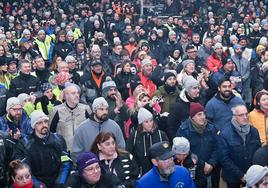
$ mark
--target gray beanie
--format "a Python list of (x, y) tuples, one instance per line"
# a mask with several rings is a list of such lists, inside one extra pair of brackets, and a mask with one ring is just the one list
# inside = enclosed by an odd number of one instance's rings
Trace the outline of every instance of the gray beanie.
[(152, 63), (150, 59), (146, 59), (146, 58), (142, 60), (142, 67), (149, 64), (152, 65)]
[(140, 108), (138, 112), (138, 123), (141, 124), (146, 121), (148, 120), (153, 119), (153, 116), (151, 112), (144, 108)]
[(192, 76), (186, 76), (185, 78), (184, 76), (183, 83), (183, 88), (187, 91), (185, 92), (189, 92), (191, 88), (198, 87), (200, 87), (200, 85), (198, 81)]
[(215, 50), (219, 48), (223, 48), (222, 44), (218, 42), (214, 45), (214, 50)]
[(188, 140), (186, 138), (182, 137), (176, 137), (173, 139), (173, 143), (172, 150), (177, 154), (188, 154), (190, 150), (190, 144)]
[(7, 111), (11, 108), (16, 105), (21, 105), (20, 100), (16, 97), (12, 97), (8, 99), (7, 102), (6, 107), (6, 111)]
[(25, 100), (29, 98), (30, 96), (29, 95), (25, 93), (20, 93), (22, 94), (19, 94), (17, 98), (18, 98), (21, 104), (23, 104)]
[(106, 98), (100, 97), (99, 97), (95, 99), (92, 104), (92, 108), (93, 112), (96, 112), (98, 108), (100, 108), (102, 106), (109, 107), (109, 106), (106, 100), (104, 99)]
[(37, 122), (41, 120), (49, 120), (49, 117), (42, 111), (40, 111), (36, 110), (32, 112), (30, 116), (31, 120), (31, 125), (32, 129), (34, 129)]
[(184, 69), (188, 64), (193, 63), (194, 64), (196, 63), (192, 60), (188, 59), (186, 61), (185, 59), (182, 63)]
[(251, 187), (255, 185), (268, 173), (268, 169), (266, 165), (265, 167), (258, 165), (253, 165), (247, 170), (246, 177), (247, 186)]
[(107, 77), (106, 80), (102, 85), (102, 95), (103, 97), (107, 97), (109, 89), (115, 87), (116, 88), (117, 87), (115, 82), (109, 77)]

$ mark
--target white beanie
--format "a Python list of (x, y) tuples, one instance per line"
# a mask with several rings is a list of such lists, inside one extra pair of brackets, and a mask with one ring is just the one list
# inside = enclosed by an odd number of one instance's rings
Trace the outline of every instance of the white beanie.
[(41, 120), (49, 120), (48, 116), (42, 111), (40, 111), (36, 110), (32, 112), (30, 116), (31, 120), (31, 125), (32, 129), (34, 129), (37, 122)]
[(223, 47), (221, 43), (217, 42), (214, 46), (214, 50), (220, 48), (222, 48)]
[(25, 93), (20, 93), (22, 94), (19, 94), (17, 98), (18, 98), (21, 104), (23, 104), (25, 100), (29, 98), (30, 96), (29, 95)]
[(153, 119), (153, 116), (151, 112), (144, 108), (140, 108), (138, 112), (138, 123), (141, 124), (146, 121), (149, 120)]
[(101, 106), (109, 107), (108, 103), (107, 102), (104, 97), (99, 97), (95, 99), (92, 104), (92, 108), (93, 112), (96, 112), (98, 108), (103, 107)]
[(252, 186), (257, 184), (268, 172), (268, 169), (266, 165), (265, 167), (258, 165), (253, 165), (247, 170), (246, 177), (247, 186), (252, 187)]
[(20, 100), (16, 97), (12, 97), (8, 99), (7, 102), (6, 107), (6, 111), (7, 111), (11, 108), (16, 105), (21, 105)]
[(188, 154), (190, 150), (190, 144), (188, 140), (186, 138), (182, 137), (176, 137), (173, 139), (173, 143), (172, 150), (177, 154)]
[(150, 59), (146, 59), (146, 58), (142, 60), (142, 67), (149, 64), (152, 65), (152, 63)]

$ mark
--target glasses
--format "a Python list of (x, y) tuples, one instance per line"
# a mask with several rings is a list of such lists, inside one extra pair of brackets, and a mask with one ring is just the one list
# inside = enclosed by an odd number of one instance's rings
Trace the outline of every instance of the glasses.
[(248, 115), (248, 113), (243, 113), (241, 114), (234, 114), (235, 116), (242, 117), (247, 117)]
[(11, 108), (13, 111), (18, 112), (22, 111), (22, 108)]

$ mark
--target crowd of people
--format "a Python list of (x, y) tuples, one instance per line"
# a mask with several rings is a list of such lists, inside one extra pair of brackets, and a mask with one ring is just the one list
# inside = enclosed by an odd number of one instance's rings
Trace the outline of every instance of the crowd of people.
[(0, 187), (29, 188), (147, 188), (151, 187), (160, 188), (239, 188), (243, 186), (258, 188), (268, 187), (268, 54), (268, 22), (267, 9), (268, 1), (216, 0), (194, 0), (190, 1), (166, 0), (163, 12), (166, 16), (159, 16), (150, 11), (144, 11), (145, 15), (140, 15), (140, 2), (125, 0), (78, 1), (64, 0), (37, 0), (7, 1), (0, 1)]

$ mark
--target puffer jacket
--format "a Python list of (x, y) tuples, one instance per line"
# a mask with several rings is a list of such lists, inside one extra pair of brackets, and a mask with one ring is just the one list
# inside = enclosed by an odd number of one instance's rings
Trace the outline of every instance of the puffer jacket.
[(140, 169), (140, 174), (142, 175), (149, 171), (151, 169), (152, 165), (150, 161), (149, 154), (149, 148), (155, 143), (164, 141), (168, 141), (168, 139), (165, 133), (165, 132), (156, 129), (152, 132), (140, 132), (136, 131), (132, 133), (127, 141), (126, 148), (134, 157), (134, 158), (138, 165)]
[(86, 105), (79, 103), (78, 104), (74, 109), (72, 109), (68, 106), (66, 102), (64, 104), (58, 105), (54, 107), (53, 108), (49, 118), (50, 122), (49, 123), (51, 132), (56, 132), (61, 135), (62, 135), (66, 142), (67, 148), (69, 150), (71, 150), (74, 135), (75, 131), (80, 125), (83, 121), (87, 119), (91, 113), (91, 111), (88, 105)]
[(132, 154), (126, 152), (126, 153), (121, 152), (121, 153), (118, 154), (116, 158), (109, 161), (101, 158), (101, 154), (100, 156), (101, 164), (106, 170), (117, 173), (115, 175), (121, 180), (121, 184), (125, 186), (127, 188), (134, 188), (135, 186), (136, 180), (138, 179), (139, 173), (139, 169), (137, 164), (135, 160), (134, 159)]
[(258, 130), (261, 140), (261, 142), (262, 144), (266, 144), (268, 140), (268, 135), (267, 130), (268, 122), (267, 113), (266, 115), (263, 111), (256, 109), (255, 109), (249, 113), (249, 116), (250, 124), (254, 126)]

